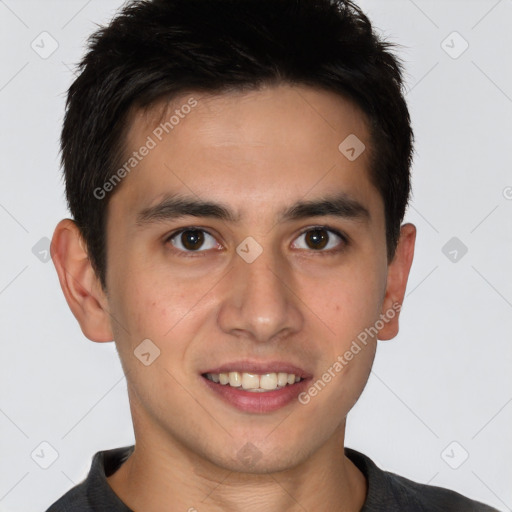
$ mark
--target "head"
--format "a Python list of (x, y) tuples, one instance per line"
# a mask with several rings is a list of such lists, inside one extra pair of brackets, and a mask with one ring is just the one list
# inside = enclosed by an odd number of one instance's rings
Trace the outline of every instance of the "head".
[[(283, 469), (306, 459), (343, 428), (345, 416), (364, 388), (372, 363), (377, 339), (391, 339), (398, 331), (398, 316), (413, 255), (414, 228), (401, 225), (410, 193), (410, 171), (413, 137), (402, 89), (401, 68), (388, 43), (379, 40), (365, 15), (351, 2), (328, 0), (150, 0), (129, 3), (114, 20), (91, 37), (89, 48), (69, 93), (62, 137), (62, 151), (67, 197), (73, 221), (63, 221), (55, 232), (52, 250), (64, 293), (86, 336), (95, 341), (115, 340), (127, 377), (136, 432), (150, 429), (155, 437), (171, 439), (179, 446), (225, 468), (240, 469), (239, 451), (249, 441), (264, 455), (253, 470)], [(239, 366), (279, 361), (297, 367), (310, 387), (330, 367), (337, 377), (307, 404), (293, 402), (264, 414), (235, 408), (221, 400), (212, 405), (204, 374), (235, 362)], [(368, 333), (359, 350), (337, 374), (333, 366), (363, 332)], [(141, 350), (147, 355), (148, 366), (140, 361)]]
[(384, 200), (388, 259), (393, 257), (410, 191), (410, 170), (413, 138), (407, 107), (401, 92), (402, 83), (399, 60), (388, 51), (392, 45), (377, 38), (367, 17), (351, 2), (328, 0), (299, 1), (273, 0), (175, 1), (158, 0), (132, 2), (107, 26), (90, 37), (89, 51), (80, 64), (80, 74), (70, 88), (61, 142), (68, 205), (87, 245), (89, 255), (101, 281), (105, 286), (107, 245), (105, 229), (109, 200), (120, 188), (116, 179), (127, 155), (126, 136), (132, 114), (161, 102), (168, 102), (181, 93), (202, 91), (219, 94), (257, 89), (265, 85), (300, 84), (337, 94), (353, 102), (366, 117), (372, 140), (369, 149), (369, 177)]

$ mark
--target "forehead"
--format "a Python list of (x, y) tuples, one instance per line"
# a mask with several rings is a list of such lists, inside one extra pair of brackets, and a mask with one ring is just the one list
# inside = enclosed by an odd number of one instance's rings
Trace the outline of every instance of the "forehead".
[[(146, 145), (151, 147), (123, 183), (126, 192), (121, 194), (147, 206), (167, 194), (179, 192), (225, 202), (226, 197), (233, 202), (239, 201), (238, 210), (240, 214), (249, 200), (254, 204), (282, 204), (284, 199), (336, 191), (360, 198), (376, 192), (369, 179), (370, 137), (365, 116), (353, 103), (336, 94), (303, 86), (280, 85), (247, 92), (234, 92), (219, 94), (196, 92), (181, 95), (170, 102), (161, 102), (132, 114), (126, 141), (126, 158)], [(354, 159), (346, 157), (347, 144), (362, 153)]]
[[(269, 144), (279, 145), (285, 142), (307, 141), (311, 145), (316, 142), (315, 131), (319, 138), (325, 138), (328, 132), (335, 138), (355, 132), (362, 139), (368, 139), (368, 125), (366, 116), (356, 104), (341, 95), (329, 91), (303, 86), (283, 84), (276, 86), (267, 86), (248, 91), (235, 91), (218, 94), (199, 92), (182, 93), (170, 101), (160, 101), (143, 110), (135, 111), (131, 121), (127, 141), (135, 142), (151, 130), (161, 125), (173, 125), (170, 131), (164, 129), (166, 136), (171, 134), (176, 138), (183, 129), (183, 125), (194, 129), (201, 138), (201, 142), (219, 146)], [(290, 121), (299, 123), (292, 129)], [(182, 129), (177, 130), (179, 124)]]

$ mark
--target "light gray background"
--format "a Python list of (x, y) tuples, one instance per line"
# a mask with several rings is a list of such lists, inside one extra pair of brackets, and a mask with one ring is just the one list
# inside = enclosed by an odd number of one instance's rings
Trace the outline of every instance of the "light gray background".
[[(448, 487), (503, 510), (512, 510), (512, 272), (512, 67), (512, 1), (365, 0), (359, 2), (382, 35), (405, 46), (399, 53), (406, 65), (408, 98), (417, 141), (413, 177), (414, 197), (406, 219), (418, 226), (418, 241), (397, 339), (380, 343), (374, 370), (362, 398), (349, 417), (347, 445), (368, 454), (384, 468), (424, 483)], [(113, 344), (93, 344), (83, 336), (62, 295), (52, 263), (44, 261), (45, 236), (50, 239), (56, 222), (67, 215), (59, 166), (58, 141), (66, 91), (73, 78), (73, 66), (82, 56), (85, 39), (98, 23), (105, 23), (122, 3), (118, 0), (0, 1), (0, 220), (2, 245), (0, 272), (1, 351), (0, 364), (0, 511), (43, 510), (86, 475), (94, 452), (134, 442), (124, 379)], [(451, 253), (441, 249), (454, 236), (469, 249), (466, 255)], [(41, 442), (49, 443), (59, 455), (52, 464), (52, 450)], [(54, 38), (59, 47), (49, 55)]]

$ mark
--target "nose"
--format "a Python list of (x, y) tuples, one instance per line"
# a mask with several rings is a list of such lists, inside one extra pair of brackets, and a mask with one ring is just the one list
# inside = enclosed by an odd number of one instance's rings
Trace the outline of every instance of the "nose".
[(302, 329), (304, 318), (300, 306), (301, 302), (296, 293), (293, 278), (290, 270), (285, 261), (267, 247), (253, 262), (249, 263), (237, 254), (224, 293), (224, 297), (218, 315), (219, 326), (224, 332), (233, 335), (246, 337), (257, 342), (266, 342), (298, 332)]

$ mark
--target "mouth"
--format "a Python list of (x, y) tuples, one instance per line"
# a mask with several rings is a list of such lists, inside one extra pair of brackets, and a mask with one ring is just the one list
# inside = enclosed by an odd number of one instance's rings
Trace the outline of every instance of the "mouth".
[(307, 386), (312, 375), (297, 367), (280, 363), (263, 365), (242, 362), (208, 370), (201, 374), (202, 381), (219, 399), (241, 411), (255, 413), (269, 413), (290, 404)]
[(212, 382), (217, 383), (235, 388), (240, 388), (249, 392), (268, 392), (282, 389), (286, 386), (290, 386), (303, 380), (301, 377), (292, 373), (280, 372), (275, 372), (260, 374), (246, 372), (230, 371), (232, 372), (210, 373), (203, 374), (204, 377)]

